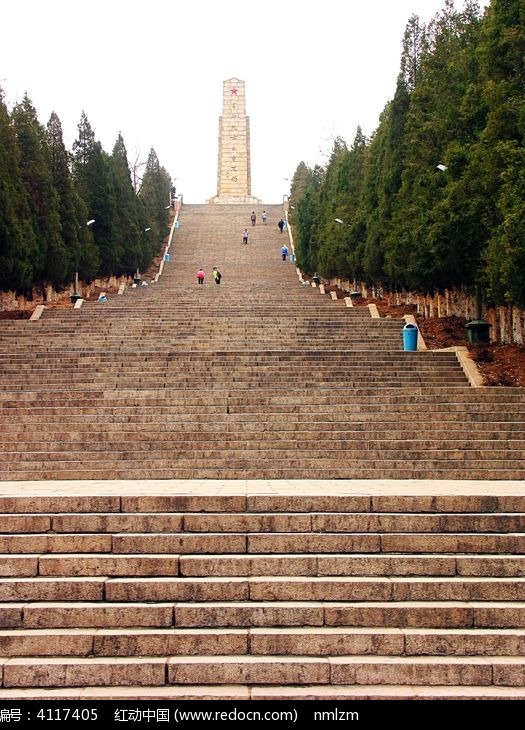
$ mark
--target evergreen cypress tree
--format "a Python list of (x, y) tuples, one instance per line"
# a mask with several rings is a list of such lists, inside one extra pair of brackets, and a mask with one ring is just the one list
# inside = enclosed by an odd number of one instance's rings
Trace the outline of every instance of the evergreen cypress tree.
[(118, 274), (124, 255), (123, 246), (116, 243), (117, 213), (113, 187), (110, 172), (110, 160), (97, 140), (86, 116), (83, 111), (78, 128), (78, 136), (73, 145), (73, 171), (80, 195), (87, 209), (89, 217), (95, 220), (92, 230), (100, 262), (100, 271), (102, 275)]
[(149, 263), (144, 234), (146, 226), (142, 202), (135, 193), (131, 177), (125, 144), (121, 134), (119, 134), (113, 149), (110, 161), (111, 176), (115, 199), (116, 209), (115, 244), (122, 256), (119, 267), (121, 271), (131, 273)]
[(169, 218), (168, 211), (170, 200), (171, 179), (168, 173), (160, 164), (155, 150), (151, 148), (145, 170), (139, 195), (144, 207), (145, 217), (151, 230), (148, 240), (150, 257), (155, 253), (165, 235)]
[(51, 169), (51, 156), (44, 128), (39, 122), (34, 108), (26, 93), (21, 103), (15, 105), (12, 115), (14, 129), (20, 151), (20, 167), (22, 179), (30, 205), (31, 219), (38, 243), (33, 265), (34, 273), (39, 281), (50, 282), (56, 285), (62, 283), (67, 273), (67, 261), (66, 250), (61, 232), (58, 195), (54, 187)]
[[(292, 204), (296, 201), (298, 202), (304, 195), (310, 186), (312, 181), (312, 172), (302, 160), (299, 164), (293, 176), (290, 191), (290, 199)], [(289, 216), (293, 221), (294, 210), (293, 209), (289, 212)]]
[(408, 84), (400, 73), (393, 101), (388, 103), (380, 119), (380, 124), (370, 144), (364, 174), (362, 202), (356, 218), (356, 234), (362, 236), (364, 240), (362, 264), (365, 276), (368, 280), (376, 283), (385, 282), (384, 260), (385, 256), (385, 242), (390, 233), (394, 203), (401, 185), (403, 167), (406, 150), (405, 125), (410, 102)]
[(509, 302), (525, 307), (525, 172), (525, 5), (522, 0), (494, 0), (487, 12), (480, 44), (480, 54), (483, 82), (483, 94), (487, 107), (487, 121), (475, 153), (482, 167), (492, 195), (491, 203), (495, 208), (493, 215), (496, 223), (491, 227), (487, 253), (487, 274), (492, 296), (499, 302)]
[(63, 141), (63, 136), (61, 123), (56, 113), (52, 112), (47, 125), (47, 139), (50, 157), (52, 181), (59, 198), (59, 209), (62, 238), (66, 249), (67, 255), (65, 260), (66, 270), (66, 278), (71, 280), (75, 272), (79, 268), (81, 229), (86, 220), (79, 220), (78, 215), (76, 198), (77, 194), (74, 187), (70, 169), (70, 158)]
[[(411, 93), (405, 128), (405, 155), (401, 189), (396, 197), (391, 228), (386, 241), (385, 268), (394, 283), (413, 288), (428, 290), (456, 285), (471, 280), (480, 254), (480, 242), (467, 209), (463, 218), (461, 197), (452, 192), (452, 166), (448, 156), (454, 157), (454, 146), (471, 144), (472, 136), (469, 122), (462, 113), (464, 95), (467, 88), (475, 79), (475, 66), (470, 62), (474, 53), (479, 22), (469, 14), (474, 11), (474, 4), (470, 4), (467, 12), (455, 12), (452, 1), (446, 0), (444, 10), (435, 17), (428, 29), (428, 50), (422, 60), (415, 87)], [(449, 170), (444, 175), (436, 165), (444, 163)]]
[(20, 172), (20, 152), (17, 146), (15, 135), (8, 111), (4, 102), (3, 92), (0, 87), (0, 286), (3, 290), (27, 288), (33, 284), (33, 266), (36, 244), (36, 238), (31, 221), (31, 217), (25, 189)]
[(317, 269), (317, 247), (315, 237), (315, 224), (318, 217), (319, 197), (319, 192), (324, 171), (318, 166), (312, 170), (302, 162), (298, 167), (293, 177), (291, 192), (294, 204), (293, 219), (295, 227), (295, 250), (298, 266), (307, 273), (313, 274)]

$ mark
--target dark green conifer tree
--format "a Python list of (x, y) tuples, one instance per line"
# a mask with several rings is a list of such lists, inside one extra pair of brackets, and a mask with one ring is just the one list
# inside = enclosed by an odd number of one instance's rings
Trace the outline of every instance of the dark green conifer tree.
[(0, 87), (0, 288), (4, 290), (27, 288), (33, 284), (33, 263), (35, 256), (36, 240), (25, 189), (20, 172), (20, 153), (9, 114), (4, 101), (2, 89)]
[(78, 126), (78, 136), (73, 145), (73, 168), (75, 181), (90, 218), (96, 220), (91, 229), (98, 252), (100, 263), (100, 275), (118, 274), (124, 255), (122, 245), (116, 245), (117, 213), (113, 185), (111, 180), (109, 156), (102, 149), (100, 142), (96, 141), (94, 133), (84, 112)]
[(51, 156), (45, 130), (38, 120), (35, 109), (26, 93), (21, 102), (15, 106), (12, 113), (13, 125), (20, 153), (20, 170), (30, 208), (32, 226), (36, 236), (37, 244), (33, 261), (33, 271), (37, 281), (48, 282), (58, 285), (64, 281), (67, 273), (67, 256), (61, 230), (58, 195), (53, 184), (51, 168)]
[(146, 221), (151, 229), (148, 239), (150, 257), (155, 253), (166, 234), (169, 216), (168, 211), (170, 204), (171, 179), (168, 173), (160, 164), (155, 150), (151, 148), (145, 170), (139, 195), (144, 207)]
[(52, 112), (47, 125), (47, 141), (49, 150), (52, 180), (59, 199), (59, 211), (62, 237), (66, 251), (66, 279), (70, 281), (79, 267), (81, 240), (83, 235), (82, 227), (86, 222), (85, 218), (79, 219), (78, 212), (77, 193), (74, 186), (70, 168), (70, 157), (64, 145), (61, 123), (56, 113)]
[(115, 243), (118, 250), (122, 252), (122, 257), (119, 267), (123, 272), (133, 273), (137, 268), (141, 268), (149, 263), (147, 240), (146, 234), (145, 216), (141, 199), (135, 194), (130, 172), (125, 144), (121, 134), (119, 134), (113, 149), (110, 161), (112, 184), (115, 198), (116, 210)]
[(487, 250), (487, 276), (491, 295), (499, 302), (513, 303), (525, 308), (525, 95), (525, 3), (521, 0), (493, 0), (487, 12), (482, 34), (479, 51), (483, 81), (483, 95), (487, 108), (487, 123), (474, 152), (487, 182), (486, 187), (492, 195), (490, 203), (494, 207)]

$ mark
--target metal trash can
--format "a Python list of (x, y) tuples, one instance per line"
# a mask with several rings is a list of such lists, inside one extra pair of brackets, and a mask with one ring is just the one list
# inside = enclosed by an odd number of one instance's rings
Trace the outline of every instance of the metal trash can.
[(403, 347), (404, 351), (417, 351), (418, 328), (415, 324), (407, 323), (403, 329)]
[(482, 320), (475, 320), (466, 324), (467, 332), (467, 337), (469, 345), (476, 344), (490, 344), (490, 330), (491, 324)]

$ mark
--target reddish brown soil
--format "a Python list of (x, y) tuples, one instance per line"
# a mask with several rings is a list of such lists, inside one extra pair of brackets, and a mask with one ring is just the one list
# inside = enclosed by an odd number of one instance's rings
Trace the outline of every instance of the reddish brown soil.
[(467, 332), (466, 325), (467, 321), (465, 318), (453, 316), (446, 317), (425, 319), (416, 315), (417, 322), (422, 335), (429, 349), (438, 349), (455, 346), (467, 346)]
[[(375, 304), (381, 317), (392, 318), (401, 318), (406, 314), (411, 314), (416, 315), (417, 310), (416, 305), (410, 304), (393, 305), (382, 299), (370, 297), (367, 298), (361, 297), (353, 301), (354, 306), (359, 307), (366, 307), (370, 304)], [(348, 296), (348, 292), (344, 295)]]
[(21, 319), (29, 319), (31, 315), (31, 311), (22, 311), (17, 310), (13, 311), (0, 311), (0, 320), (5, 319), (13, 320), (14, 319), (18, 320)]
[(471, 354), (483, 376), (485, 385), (496, 385), (516, 387), (525, 387), (525, 347), (513, 345), (491, 345), (489, 346), (479, 346), (470, 348)]

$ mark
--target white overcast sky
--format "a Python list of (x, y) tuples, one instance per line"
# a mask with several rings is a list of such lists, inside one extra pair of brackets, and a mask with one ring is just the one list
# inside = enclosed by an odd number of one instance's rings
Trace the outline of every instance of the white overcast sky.
[(237, 0), (1, 0), (0, 79), (9, 106), (28, 92), (44, 125), (53, 109), (60, 116), (67, 146), (74, 140), (82, 108), (106, 151), (110, 152), (119, 131), (123, 134), (130, 160), (138, 152), (143, 160), (152, 145), (187, 202), (202, 202), (216, 193), (218, 120), (221, 113), (223, 80), (236, 76), (246, 82), (247, 112), (251, 120), (252, 193), (269, 203), (279, 203), (299, 162), (325, 162), (335, 135), (351, 142), (360, 123), (366, 135), (375, 130), (380, 112), (393, 94), (399, 67), (402, 37), (407, 20), (415, 12), (425, 23), (444, 5), (442, 0)]

